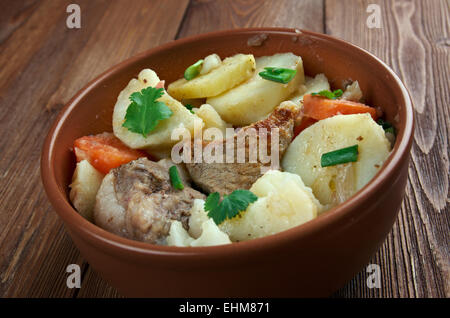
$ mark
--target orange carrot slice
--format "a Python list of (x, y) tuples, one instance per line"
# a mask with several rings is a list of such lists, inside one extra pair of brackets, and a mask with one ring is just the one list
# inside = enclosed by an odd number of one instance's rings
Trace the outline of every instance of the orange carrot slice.
[(109, 172), (112, 169), (136, 159), (149, 156), (145, 152), (130, 148), (124, 144), (116, 137), (111, 133), (106, 132), (101, 134), (86, 136), (76, 139), (74, 143), (74, 149), (77, 161), (86, 160), (95, 168), (99, 171), (105, 174)]
[(304, 110), (304, 115), (315, 119), (320, 120), (340, 114), (346, 115), (348, 114), (369, 113), (375, 121), (377, 118), (377, 113), (375, 108), (366, 105), (361, 103), (349, 101), (341, 99), (337, 99), (335, 100), (317, 96), (313, 96), (309, 94), (304, 96), (303, 102)]

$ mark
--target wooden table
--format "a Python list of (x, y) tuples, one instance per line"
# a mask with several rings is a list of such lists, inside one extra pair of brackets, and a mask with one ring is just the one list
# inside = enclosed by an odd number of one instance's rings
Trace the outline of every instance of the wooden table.
[[(336, 293), (336, 297), (449, 297), (449, 153), (448, 149), (450, 121), (449, 66), (449, 24), (450, 12), (448, 0), (414, 1), (344, 0), (211, 1), (203, 0), (41, 0), (2, 0), (0, 4), (0, 236), (0, 297), (118, 297), (118, 293), (104, 282), (81, 257), (46, 198), (40, 178), (39, 159), (44, 137), (59, 110), (87, 82), (113, 65), (137, 53), (175, 39), (209, 31), (242, 27), (269, 26), (297, 27), (325, 33), (344, 39), (370, 51), (390, 65), (409, 88), (416, 108), (416, 128), (406, 195), (396, 223), (384, 244), (370, 262), (381, 266), (382, 288), (369, 290), (365, 282), (369, 274), (363, 271)], [(80, 264), (82, 269), (82, 289), (67, 289), (66, 284), (66, 266), (73, 263)], [(72, 2), (81, 6), (81, 29), (66, 28), (66, 8)], [(366, 22), (371, 12), (365, 12), (370, 4), (378, 4), (380, 9), (381, 28), (368, 28)]]

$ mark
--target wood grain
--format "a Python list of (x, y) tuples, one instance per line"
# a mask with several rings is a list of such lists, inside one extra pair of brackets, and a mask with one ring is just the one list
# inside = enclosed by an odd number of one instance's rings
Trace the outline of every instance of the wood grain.
[(324, 32), (323, 15), (323, 2), (315, 0), (306, 0), (302, 1), (292, 0), (233, 0), (229, 1), (191, 0), (189, 7), (179, 33), (179, 37), (183, 37), (212, 31), (248, 27), (287, 27), (303, 29), (307, 29), (318, 32)]
[(60, 297), (75, 296), (78, 291), (66, 288), (66, 265), (73, 263), (80, 264), (86, 272), (88, 266), (84, 262), (66, 234), (60, 221), (48, 203), (41, 184), (39, 172), (39, 159), (41, 146), (46, 133), (57, 112), (70, 97), (96, 75), (124, 59), (144, 50), (174, 39), (188, 2), (178, 0), (149, 2), (144, 0), (91, 1), (87, 0), (77, 1), (81, 8), (82, 20), (82, 29), (67, 29), (66, 24), (66, 8), (70, 1), (47, 0), (38, 2), (23, 2), (23, 7), (19, 7), (16, 1), (1, 2), (10, 9), (4, 9), (11, 15), (2, 17), (2, 33), (0, 39), (0, 103), (2, 111), (0, 117), (2, 137), (0, 141), (0, 205), (2, 210), (0, 216), (0, 295), (6, 296), (39, 297), (56, 296)]
[[(416, 130), (405, 200), (396, 223), (388, 238), (371, 262), (381, 266), (382, 288), (370, 289), (366, 287), (367, 272), (362, 271), (333, 297), (449, 297), (449, 180), (448, 137), (450, 132), (449, 95), (449, 2), (445, 0), (420, 1), (344, 0), (229, 0), (114, 0), (78, 0), (82, 13), (82, 29), (70, 30), (65, 26), (66, 6), (72, 1), (60, 0), (8, 0), (0, 3), (0, 157), (0, 297), (121, 297), (115, 289), (107, 285), (80, 256), (46, 198), (39, 176), (39, 159), (41, 146), (46, 133), (58, 110), (88, 81), (111, 66), (139, 52), (176, 38), (217, 30), (242, 27), (281, 26), (301, 28), (327, 33), (342, 38), (370, 51), (390, 65), (406, 84), (413, 98), (416, 112)], [(67, 289), (65, 266), (73, 263), (82, 265), (82, 289)], [(366, 24), (368, 4), (377, 4), (381, 7), (382, 29), (369, 29)]]

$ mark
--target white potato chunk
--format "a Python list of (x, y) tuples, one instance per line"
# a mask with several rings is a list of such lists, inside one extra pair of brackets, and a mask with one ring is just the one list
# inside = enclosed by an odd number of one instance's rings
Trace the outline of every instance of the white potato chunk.
[(203, 120), (204, 124), (205, 124), (204, 129), (211, 128), (217, 128), (221, 130), (224, 136), (225, 136), (226, 127), (227, 128), (233, 127), (232, 126), (224, 121), (217, 112), (211, 105), (207, 104), (203, 104), (200, 108), (196, 109), (195, 110), (195, 114)]
[[(296, 91), (299, 86), (304, 83), (304, 74), (302, 60), (300, 57), (290, 53), (283, 53), (270, 56), (256, 58), (256, 71), (252, 77), (246, 82), (216, 97), (208, 98), (206, 102), (216, 109), (220, 116), (227, 122), (237, 126), (243, 126), (248, 125), (261, 119), (268, 115), (276, 107), (283, 101)], [(297, 74), (289, 83), (284, 84), (264, 79), (258, 74), (266, 67), (288, 68), (297, 70)]]
[(253, 55), (238, 54), (224, 59), (224, 60), (219, 67), (215, 68), (206, 74), (198, 76), (188, 81), (186, 79), (182, 78), (172, 83), (168, 87), (168, 91), (170, 95), (179, 100), (201, 98), (216, 96), (240, 84), (248, 79), (253, 75), (255, 68), (255, 60)]
[(71, 201), (78, 212), (85, 218), (92, 221), (96, 195), (103, 179), (104, 175), (98, 171), (86, 160), (78, 162), (75, 169), (70, 186), (70, 191), (69, 196)]
[(360, 88), (358, 81), (354, 81), (352, 84), (347, 86), (341, 98), (346, 100), (358, 102), (362, 99), (363, 95), (363, 94)]
[(176, 220), (171, 222), (171, 225), (168, 237), (167, 238), (167, 244), (170, 246), (190, 246), (190, 245), (194, 240), (194, 238), (190, 237), (189, 233), (184, 229), (181, 222)]
[(214, 69), (218, 68), (222, 63), (221, 58), (216, 54), (211, 54), (204, 58), (204, 61), (201, 68), (200, 75), (202, 75), (206, 74), (210, 72)]
[(241, 212), (240, 216), (226, 221), (219, 225), (222, 231), (228, 234), (232, 241), (240, 241), (262, 237), (280, 232), (302, 224), (315, 218), (321, 210), (321, 205), (315, 198), (310, 188), (306, 187), (298, 175), (287, 172), (283, 172), (275, 170), (270, 170), (257, 180), (249, 190), (259, 197), (254, 203), (250, 205), (245, 212)]
[[(343, 202), (367, 184), (380, 169), (390, 152), (390, 144), (381, 126), (374, 121), (369, 114), (357, 114), (353, 115), (339, 115), (322, 120), (302, 131), (289, 146), (282, 160), (282, 168), (286, 171), (300, 175), (306, 186), (311, 187), (314, 194), (321, 203), (330, 207)], [(358, 144), (358, 162), (349, 163), (326, 167), (321, 167), (321, 158), (322, 154), (354, 145)]]
[(189, 219), (189, 232), (184, 229), (180, 221), (175, 221), (172, 222), (168, 238), (167, 239), (168, 245), (179, 246), (208, 246), (228, 244), (232, 243), (227, 234), (220, 230), (213, 220), (209, 218), (203, 208), (204, 204), (204, 200), (199, 199), (195, 199), (194, 204), (191, 210), (191, 215)]
[(303, 100), (304, 95), (322, 91), (323, 90), (330, 90), (330, 86), (327, 77), (323, 74), (319, 74), (312, 78), (307, 76), (305, 79), (305, 84), (301, 86), (298, 92), (292, 97), (291, 97), (290, 101), (294, 102), (296, 105), (300, 105), (300, 104)]
[(139, 73), (137, 80), (133, 78), (119, 95), (114, 109), (113, 118), (113, 130), (116, 137), (117, 137), (128, 146), (132, 148), (136, 148), (165, 153), (170, 153), (170, 147), (178, 141), (171, 139), (171, 134), (174, 129), (178, 127), (184, 127), (193, 135), (194, 119), (200, 120), (197, 116), (193, 114), (179, 102), (166, 93), (158, 99), (169, 107), (173, 113), (170, 118), (160, 121), (157, 126), (148, 136), (144, 137), (140, 134), (132, 132), (125, 127), (122, 126), (124, 122), (127, 109), (130, 104), (129, 96), (133, 93), (138, 92), (147, 87), (154, 86), (160, 81), (155, 72), (149, 69), (145, 69)]

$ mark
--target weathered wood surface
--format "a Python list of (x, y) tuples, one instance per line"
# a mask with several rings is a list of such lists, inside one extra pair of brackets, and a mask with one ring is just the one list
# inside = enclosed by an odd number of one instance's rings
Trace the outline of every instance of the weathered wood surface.
[[(414, 100), (417, 121), (407, 193), (397, 221), (387, 240), (370, 262), (381, 265), (382, 285), (380, 289), (368, 289), (366, 283), (367, 273), (363, 271), (336, 293), (334, 297), (449, 297), (449, 179), (448, 140), (450, 123), (449, 104), (449, 26), (450, 8), (447, 0), (416, 1), (334, 0), (211, 1), (203, 0), (115, 0), (78, 0), (82, 13), (82, 29), (72, 31), (66, 27), (66, 6), (73, 2), (61, 0), (23, 1), (6, 0), (0, 3), (0, 208), (0, 297), (119, 297), (118, 293), (101, 279), (80, 256), (46, 198), (39, 176), (39, 155), (44, 136), (57, 113), (73, 94), (91, 79), (111, 66), (136, 53), (174, 39), (210, 31), (242, 27), (269, 26), (297, 27), (330, 34), (351, 42), (370, 51), (389, 64), (407, 85)], [(72, 263), (80, 264), (83, 272), (81, 289), (67, 289), (65, 267)], [(378, 4), (381, 9), (381, 28), (369, 29), (366, 24), (368, 4)]]
[[(89, 274), (88, 266), (80, 256), (48, 202), (41, 183), (39, 169), (39, 158), (44, 137), (56, 115), (65, 102), (91, 79), (115, 64), (144, 50), (174, 39), (187, 7), (188, 1), (173, 0), (153, 1), (150, 6), (148, 0), (118, 1), (88, 0), (76, 1), (81, 7), (82, 29), (67, 29), (66, 24), (66, 8), (72, 1), (51, 0), (41, 1), (19, 1), (10, 0), (1, 2), (0, 16), (1, 20), (0, 55), (1, 136), (0, 141), (0, 254), (0, 295), (8, 296), (55, 297), (75, 297), (79, 291), (67, 289), (65, 267), (72, 263), (80, 264), (84, 273)], [(82, 291), (91, 283), (84, 279)], [(107, 294), (107, 289), (98, 291)]]

